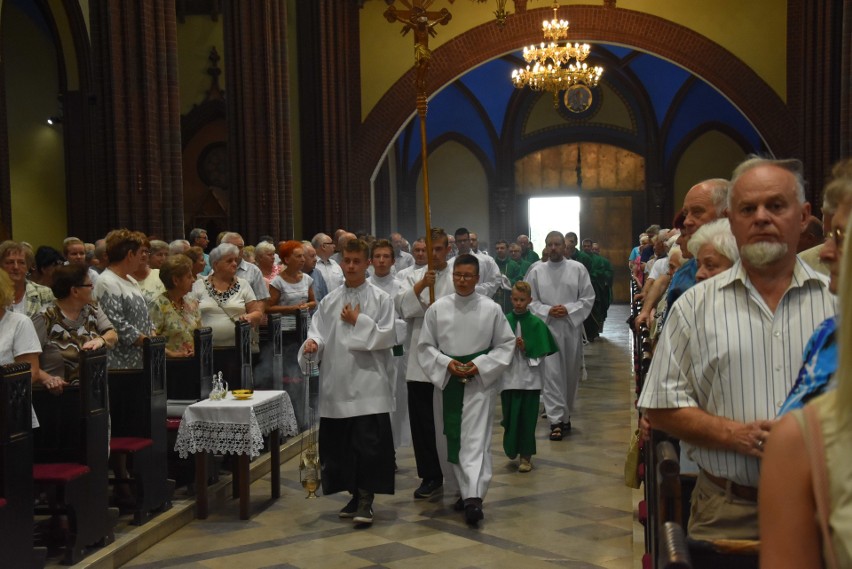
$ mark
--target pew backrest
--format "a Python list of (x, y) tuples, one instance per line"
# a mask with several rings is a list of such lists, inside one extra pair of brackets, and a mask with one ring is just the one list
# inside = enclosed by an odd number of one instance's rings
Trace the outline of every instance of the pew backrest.
[(191, 358), (166, 358), (167, 396), (168, 400), (195, 401), (205, 399), (209, 396), (213, 371), (213, 357), (212, 328), (204, 327), (195, 330), (193, 334), (194, 340), (194, 352)]
[(231, 389), (248, 388), (253, 388), (251, 336), (251, 326), (248, 322), (239, 321), (235, 323), (235, 341), (234, 346), (221, 346), (213, 348), (213, 373), (222, 371), (224, 380), (228, 382)]

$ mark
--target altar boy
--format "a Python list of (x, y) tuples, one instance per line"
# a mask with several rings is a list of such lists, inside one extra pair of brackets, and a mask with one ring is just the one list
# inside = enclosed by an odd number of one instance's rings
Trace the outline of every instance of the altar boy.
[(346, 282), (328, 294), (313, 317), (307, 338), (299, 353), (300, 364), (304, 369), (309, 359), (320, 361), (319, 444), (322, 486), (325, 495), (347, 490), (354, 496), (338, 515), (342, 518), (351, 518), (357, 524), (373, 524), (372, 502), (376, 493), (394, 494), (394, 444), (389, 414), (393, 409), (392, 379), (388, 375), (395, 337), (393, 299), (365, 279), (369, 262), (369, 246), (362, 240), (352, 240), (344, 247), (341, 264)]
[(463, 510), (467, 524), (475, 525), (484, 517), (482, 503), (492, 476), (492, 462), (489, 450), (492, 434), (492, 421), (499, 377), (511, 362), (515, 345), (515, 337), (498, 304), (474, 291), (479, 279), (479, 261), (474, 255), (465, 254), (456, 257), (452, 275), (455, 293), (439, 299), (426, 311), (417, 350), (418, 361), (430, 381), (442, 391), (442, 411), (448, 456), (461, 496), (455, 506), (457, 510)]

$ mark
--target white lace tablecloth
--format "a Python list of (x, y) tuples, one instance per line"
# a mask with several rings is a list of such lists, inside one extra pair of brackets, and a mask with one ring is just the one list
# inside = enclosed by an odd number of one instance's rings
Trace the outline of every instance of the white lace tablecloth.
[(283, 437), (298, 435), (298, 429), (292, 405), (288, 394), (284, 391), (255, 391), (253, 397), (247, 400), (236, 400), (229, 392), (225, 400), (206, 400), (195, 403), (186, 408), (179, 427), (175, 448), (181, 458), (185, 458), (190, 454), (204, 451), (219, 454), (247, 454), (252, 458), (258, 456), (263, 446), (263, 436), (279, 428)]

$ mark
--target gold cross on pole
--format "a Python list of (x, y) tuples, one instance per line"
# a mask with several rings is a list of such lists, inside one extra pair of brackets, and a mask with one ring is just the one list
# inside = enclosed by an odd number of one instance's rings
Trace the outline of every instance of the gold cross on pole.
[[(427, 96), (427, 75), (431, 53), (428, 47), (429, 36), (436, 36), (437, 32), (434, 28), (438, 25), (446, 25), (453, 17), (446, 8), (436, 11), (428, 10), (435, 0), (399, 0), (408, 10), (398, 10), (393, 6), (394, 0), (385, 0), (389, 7), (384, 14), (389, 23), (403, 23), (402, 36), (414, 31), (415, 48), (414, 52), (416, 69), (417, 109), (420, 121), (421, 147), (426, 248), (429, 270), (434, 269), (432, 254), (431, 225), (431, 215), (429, 193), (428, 166), (428, 154), (426, 130)], [(434, 286), (430, 285), (430, 303), (435, 301)], [(448, 0), (451, 4), (455, 0)]]

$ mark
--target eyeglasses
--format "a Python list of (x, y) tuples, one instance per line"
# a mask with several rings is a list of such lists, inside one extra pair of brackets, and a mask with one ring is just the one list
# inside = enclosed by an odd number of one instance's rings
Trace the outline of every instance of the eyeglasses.
[(94, 285), (91, 283), (87, 284), (74, 285), (75, 288), (93, 288)]
[(478, 274), (471, 274), (455, 273), (455, 272), (451, 275), (456, 279), (462, 281), (468, 281), (473, 280), (479, 276)]
[(845, 237), (845, 230), (839, 227), (829, 231), (825, 236), (826, 240), (829, 239), (833, 239), (837, 245), (842, 245)]
[(323, 246), (333, 246), (333, 242), (331, 241), (327, 242), (324, 242), (320, 244)]

